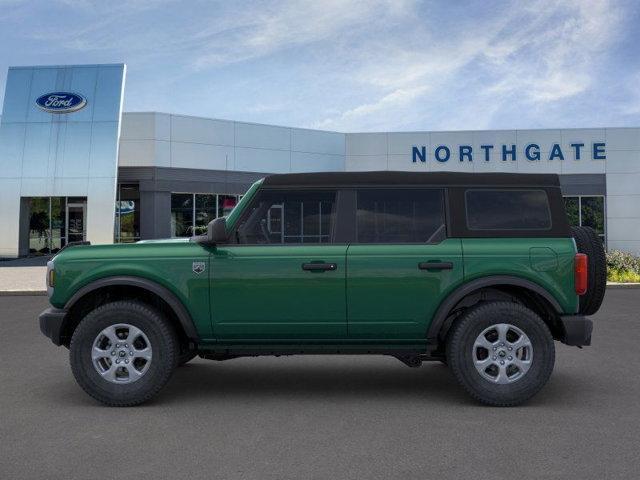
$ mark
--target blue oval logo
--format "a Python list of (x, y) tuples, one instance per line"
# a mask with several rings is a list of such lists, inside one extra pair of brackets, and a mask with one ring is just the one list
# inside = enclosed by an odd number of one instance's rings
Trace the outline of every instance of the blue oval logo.
[(36, 105), (42, 110), (50, 113), (61, 114), (75, 112), (85, 107), (87, 103), (86, 98), (79, 94), (67, 92), (54, 92), (52, 93), (48, 93), (37, 98)]

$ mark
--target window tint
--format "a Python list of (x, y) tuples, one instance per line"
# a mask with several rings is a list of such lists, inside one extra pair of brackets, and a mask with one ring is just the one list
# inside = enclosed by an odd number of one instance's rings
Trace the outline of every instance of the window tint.
[(467, 190), (466, 195), (466, 207), (467, 225), (470, 230), (546, 230), (551, 228), (551, 221), (549, 204), (547, 194), (544, 190), (501, 190), (479, 189), (477, 190)]
[(382, 189), (358, 190), (357, 199), (357, 242), (362, 243), (422, 243), (440, 241), (446, 237), (444, 211), (443, 192), (439, 189), (404, 189), (400, 190)]
[(331, 231), (335, 215), (335, 201), (336, 193), (332, 191), (310, 191), (306, 192), (284, 191), (265, 191), (260, 192), (249, 208), (236, 233), (238, 242), (242, 244), (308, 244), (329, 243), (331, 239)]

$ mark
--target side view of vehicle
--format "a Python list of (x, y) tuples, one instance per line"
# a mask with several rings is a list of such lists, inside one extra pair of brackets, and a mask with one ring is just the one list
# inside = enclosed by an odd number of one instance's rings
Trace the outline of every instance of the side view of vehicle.
[(591, 343), (592, 321), (587, 317), (599, 311), (607, 284), (603, 243), (589, 227), (569, 227), (557, 175), (382, 172), (326, 173), (270, 175), (254, 184), (229, 215), (211, 221), (206, 235), (185, 239), (144, 241), (133, 244), (69, 246), (48, 263), (47, 282), (51, 306), (39, 316), (40, 330), (56, 344), (69, 348), (71, 369), (79, 385), (91, 396), (110, 406), (132, 406), (146, 401), (162, 390), (175, 368), (196, 357), (220, 361), (247, 356), (308, 354), (374, 354), (394, 356), (412, 368), (428, 361), (443, 361), (464, 389), (481, 403), (499, 406), (517, 405), (532, 397), (546, 384), (555, 364), (555, 341), (581, 347)]

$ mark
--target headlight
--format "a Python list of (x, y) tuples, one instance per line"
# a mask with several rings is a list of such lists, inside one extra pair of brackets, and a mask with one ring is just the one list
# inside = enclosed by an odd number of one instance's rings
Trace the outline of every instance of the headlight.
[(53, 293), (56, 279), (55, 269), (54, 266), (54, 262), (52, 260), (47, 262), (46, 285), (47, 283), (47, 293), (50, 298)]

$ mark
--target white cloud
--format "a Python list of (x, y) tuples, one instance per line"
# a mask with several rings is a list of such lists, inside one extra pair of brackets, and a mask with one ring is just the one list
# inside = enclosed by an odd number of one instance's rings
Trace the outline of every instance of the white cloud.
[(490, 44), (486, 56), (492, 62), (495, 76), (501, 79), (486, 89), (489, 93), (506, 95), (519, 94), (532, 102), (550, 102), (569, 97), (585, 91), (591, 84), (591, 72), (593, 68), (593, 57), (609, 44), (615, 35), (616, 25), (621, 19), (620, 13), (609, 0), (577, 1), (560, 2), (547, 1), (539, 2), (537, 11), (527, 17), (529, 21), (510, 33)]
[[(397, 117), (408, 106), (404, 96), (393, 93), (404, 91), (420, 92), (411, 98), (420, 99), (426, 113), (429, 103), (441, 105), (441, 98), (450, 98), (446, 125), (456, 124), (457, 110), (464, 112), (457, 118), (463, 122), (458, 128), (488, 128), (492, 118), (485, 113), (498, 111), (500, 105), (515, 102), (523, 109), (526, 104), (537, 105), (569, 98), (587, 91), (592, 84), (595, 57), (608, 47), (614, 39), (622, 16), (620, 9), (610, 0), (574, 1), (541, 0), (512, 6), (493, 18), (462, 20), (455, 30), (463, 32), (431, 44), (427, 41), (410, 49), (405, 38), (386, 48), (381, 59), (372, 58), (356, 75), (358, 81), (369, 86), (375, 97), (317, 123), (328, 128), (351, 130), (369, 126), (384, 128), (385, 119)], [(460, 109), (454, 93), (465, 84), (475, 92), (475, 97)], [(417, 34), (429, 40), (439, 26), (432, 22)], [(372, 125), (370, 116), (383, 110), (387, 113)], [(476, 116), (468, 114), (475, 103), (478, 111)]]
[[(135, 80), (135, 71), (140, 72), (145, 82), (154, 77), (153, 84), (135, 87), (139, 98), (154, 99), (153, 89), (197, 90), (176, 92), (178, 111), (188, 104), (192, 113), (211, 116), (222, 110), (233, 117), (247, 115), (247, 120), (286, 123), (293, 117), (298, 125), (349, 131), (414, 128), (488, 128), (500, 119), (588, 95), (600, 77), (598, 66), (622, 31), (625, 6), (614, 0), (536, 0), (505, 5), (490, 2), (462, 4), (432, 1), (396, 0), (306, 0), (187, 2), (168, 0), (135, 0), (121, 5), (93, 0), (59, 0), (71, 6), (68, 25), (48, 22), (16, 30), (16, 37), (37, 43), (43, 57), (53, 53), (72, 59), (124, 59), (130, 66), (129, 84)], [(14, 11), (36, 9), (28, 1)], [(192, 99), (199, 97), (203, 100), (194, 106)], [(226, 89), (236, 94), (223, 95)]]
[(372, 103), (366, 103), (341, 113), (336, 117), (316, 122), (312, 126), (313, 128), (328, 129), (334, 129), (338, 125), (350, 124), (351, 122), (358, 121), (363, 117), (367, 117), (383, 115), (390, 110), (406, 106), (426, 92), (428, 86), (420, 86), (411, 88), (402, 88), (395, 90)]
[(258, 13), (252, 9), (235, 11), (232, 18), (228, 18), (219, 25), (204, 29), (196, 34), (196, 38), (204, 42), (204, 52), (197, 55), (193, 63), (199, 68), (223, 65), (261, 57), (285, 49), (320, 42), (334, 43), (336, 36), (349, 35), (349, 30), (367, 27), (384, 16), (401, 16), (407, 7), (404, 2), (391, 0), (325, 0), (321, 1), (305, 0), (303, 1), (284, 1), (274, 2)]

